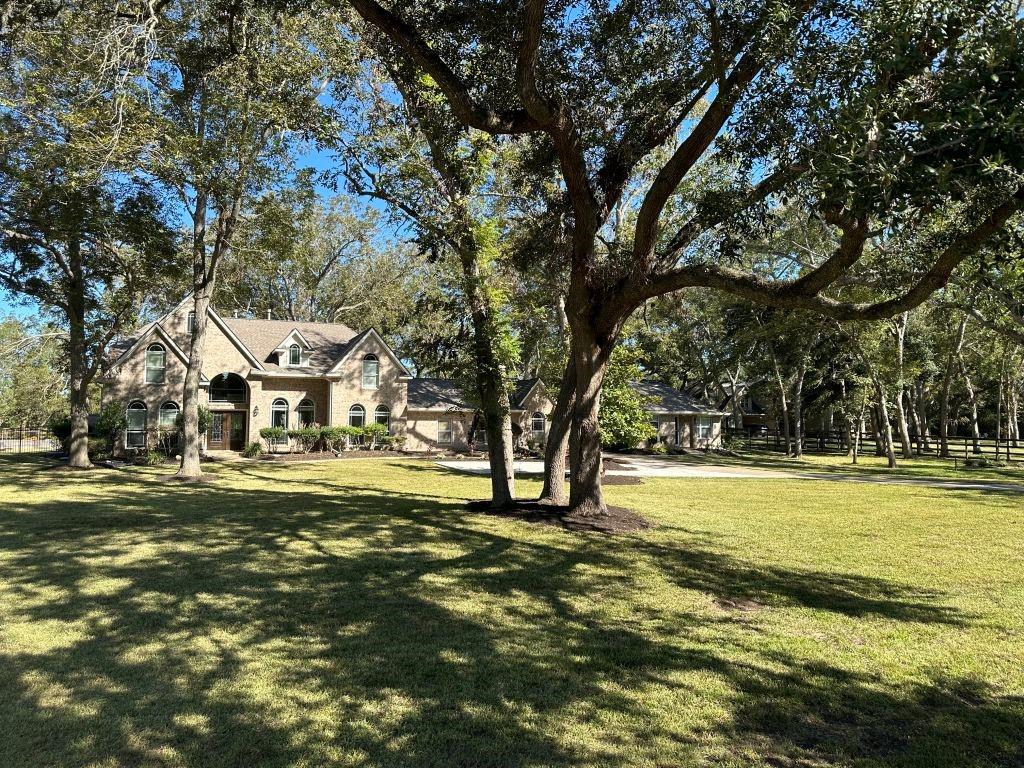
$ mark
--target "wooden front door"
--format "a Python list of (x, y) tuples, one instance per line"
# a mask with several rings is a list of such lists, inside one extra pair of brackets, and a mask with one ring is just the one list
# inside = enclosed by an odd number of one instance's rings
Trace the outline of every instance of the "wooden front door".
[(207, 450), (231, 450), (242, 451), (245, 441), (245, 414), (237, 412), (213, 412), (207, 438)]

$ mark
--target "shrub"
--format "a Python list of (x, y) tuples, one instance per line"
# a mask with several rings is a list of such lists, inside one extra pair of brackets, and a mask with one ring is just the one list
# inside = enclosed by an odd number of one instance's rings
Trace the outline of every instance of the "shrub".
[(56, 414), (50, 418), (48, 426), (50, 431), (53, 435), (60, 443), (64, 453), (69, 452), (69, 444), (72, 428), (71, 420), (69, 414)]
[(90, 437), (88, 440), (88, 453), (90, 460), (102, 459), (108, 457), (110, 453), (110, 448), (109, 441), (103, 437)]
[[(212, 414), (209, 409), (199, 404), (197, 417), (198, 423), (198, 432), (200, 436), (208, 432), (212, 423)], [(175, 426), (179, 434), (183, 437), (184, 431), (184, 413), (182, 410), (175, 419)]]
[(287, 437), (287, 431), (282, 427), (265, 427), (259, 430), (260, 437), (266, 441), (268, 451), (272, 451), (275, 443), (282, 441)]
[(329, 427), (325, 426), (320, 428), (320, 439), (326, 449), (337, 452), (341, 450), (346, 436), (344, 431), (344, 427)]
[(664, 455), (668, 453), (668, 446), (663, 442), (660, 441), (655, 443), (651, 447), (652, 453)]
[(255, 458), (265, 453), (263, 447), (258, 441), (252, 441), (247, 443), (242, 452), (242, 456), (249, 458)]
[(310, 426), (288, 431), (288, 437), (297, 442), (302, 453), (306, 453), (314, 449), (320, 441), (321, 437), (321, 428), (314, 426)]
[(386, 425), (377, 423), (371, 423), (362, 428), (362, 434), (366, 437), (370, 438), (370, 447), (373, 448), (386, 437), (390, 435)]
[(98, 438), (106, 441), (108, 452), (112, 452), (118, 437), (126, 428), (127, 422), (125, 411), (120, 404), (110, 403), (100, 411), (97, 419), (95, 429)]
[(136, 463), (147, 466), (159, 466), (164, 464), (166, 460), (166, 456), (162, 452), (154, 450), (147, 450), (149, 451), (140, 452), (136, 459)]
[(343, 443), (344, 447), (350, 447), (353, 443), (358, 444), (361, 440), (364, 434), (363, 428), (351, 426), (342, 426), (338, 428), (341, 432), (344, 439)]

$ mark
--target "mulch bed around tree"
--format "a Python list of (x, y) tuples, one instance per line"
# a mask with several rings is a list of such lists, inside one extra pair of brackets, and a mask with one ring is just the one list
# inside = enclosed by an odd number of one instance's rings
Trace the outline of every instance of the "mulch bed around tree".
[(652, 528), (653, 524), (645, 518), (633, 511), (622, 507), (608, 506), (606, 515), (591, 517), (582, 517), (570, 514), (568, 505), (556, 505), (535, 501), (521, 500), (509, 506), (498, 508), (493, 508), (487, 500), (469, 501), (465, 507), (472, 512), (522, 520), (526, 522), (554, 526), (577, 532), (593, 532), (611, 534), (629, 533)]
[(293, 462), (355, 458), (409, 458), (409, 455), (395, 451), (382, 451), (357, 450), (353, 451), (345, 451), (338, 454), (329, 451), (323, 452), (293, 453), (272, 453), (264, 454), (259, 457), (260, 461)]
[(171, 475), (159, 476), (158, 481), (166, 483), (175, 483), (183, 485), (196, 484), (210, 484), (216, 482), (217, 476), (213, 474), (203, 474), (196, 478), (182, 478), (176, 475)]

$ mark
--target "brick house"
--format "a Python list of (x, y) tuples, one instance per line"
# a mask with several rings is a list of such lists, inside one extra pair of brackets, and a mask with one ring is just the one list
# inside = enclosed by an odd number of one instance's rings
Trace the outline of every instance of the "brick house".
[[(214, 416), (206, 438), (206, 450), (241, 450), (247, 441), (258, 440), (260, 429), (273, 425), (293, 429), (306, 424), (363, 426), (372, 422), (387, 424), (393, 435), (405, 437), (405, 450), (466, 450), (471, 436), (482, 442), (484, 430), (474, 431), (476, 409), (466, 401), (454, 380), (415, 378), (373, 328), (359, 333), (344, 325), (225, 317), (210, 309), (205, 358), (200, 384), (203, 400)], [(190, 298), (116, 346), (101, 379), (103, 405), (116, 402), (125, 406), (128, 422), (123, 448), (143, 448), (152, 445), (159, 428), (172, 429), (180, 409), (193, 317)], [(513, 430), (525, 441), (544, 442), (552, 405), (539, 379), (519, 381), (512, 395)]]

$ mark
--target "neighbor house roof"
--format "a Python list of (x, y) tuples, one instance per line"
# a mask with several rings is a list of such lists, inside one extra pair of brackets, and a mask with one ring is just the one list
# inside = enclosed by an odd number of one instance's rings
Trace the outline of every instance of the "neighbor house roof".
[(635, 381), (630, 383), (631, 387), (640, 394), (653, 400), (647, 408), (652, 413), (692, 415), (690, 414), (726, 415), (723, 411), (686, 393), (660, 382), (650, 381)]
[[(408, 390), (408, 408), (420, 410), (445, 410), (474, 411), (476, 406), (469, 404), (461, 386), (454, 379), (434, 378), (414, 378), (409, 381)], [(538, 378), (517, 380), (510, 395), (510, 402), (512, 410), (521, 410), (525, 399), (539, 382)]]
[[(263, 365), (267, 371), (281, 371), (311, 375), (321, 375), (331, 368), (337, 360), (345, 354), (357, 336), (355, 331), (343, 324), (321, 323), (222, 317), (223, 322)], [(309, 365), (301, 368), (291, 367), (283, 368), (278, 365), (275, 353), (281, 343), (293, 331), (298, 331), (310, 346)]]

